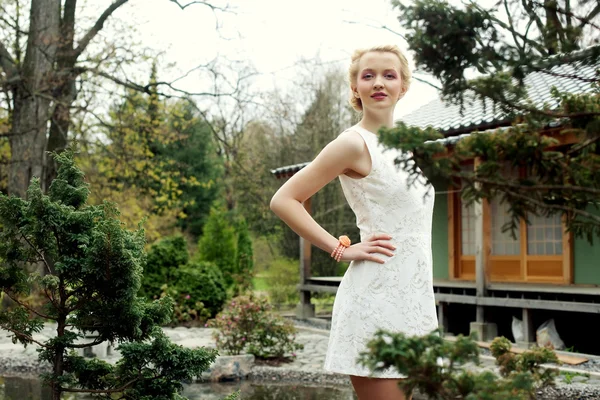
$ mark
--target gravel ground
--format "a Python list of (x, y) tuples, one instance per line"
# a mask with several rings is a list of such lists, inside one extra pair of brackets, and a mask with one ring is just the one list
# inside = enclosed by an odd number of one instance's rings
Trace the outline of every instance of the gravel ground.
[[(311, 320), (307, 321), (294, 321), (299, 329), (297, 340), (305, 346), (304, 350), (299, 351), (294, 361), (276, 366), (256, 365), (252, 368), (248, 378), (249, 382), (266, 383), (312, 384), (310, 385), (349, 387), (349, 380), (347, 376), (323, 372), (322, 367), (329, 337), (327, 321)], [(539, 391), (537, 398), (541, 400), (576, 400), (600, 399), (600, 376), (585, 373), (600, 371), (600, 357), (593, 356), (587, 363), (577, 366), (567, 366), (575, 371), (562, 374), (555, 387), (546, 388)], [(26, 350), (21, 346), (12, 346), (9, 339), (0, 337), (0, 375), (22, 375), (33, 376), (50, 370), (49, 365), (40, 365), (37, 359), (37, 354), (31, 345)], [(185, 328), (165, 329), (167, 334), (174, 342), (189, 347), (214, 345), (211, 336), (211, 330), (202, 328), (189, 329)], [(113, 362), (117, 360), (116, 354), (106, 361)], [(489, 355), (489, 350), (482, 348), (482, 355)], [(52, 327), (48, 327), (46, 333), (49, 337)], [(491, 364), (488, 360), (486, 367), (490, 368)]]

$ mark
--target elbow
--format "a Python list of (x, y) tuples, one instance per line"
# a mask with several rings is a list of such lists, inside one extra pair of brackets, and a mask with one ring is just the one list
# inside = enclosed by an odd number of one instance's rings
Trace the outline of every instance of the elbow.
[(276, 194), (271, 198), (270, 205), (270, 209), (277, 215), (278, 215), (278, 211), (280, 207), (280, 199), (276, 192)]

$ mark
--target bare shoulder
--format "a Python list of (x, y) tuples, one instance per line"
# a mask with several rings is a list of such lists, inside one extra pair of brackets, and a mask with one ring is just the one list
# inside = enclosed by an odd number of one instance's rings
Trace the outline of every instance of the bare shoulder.
[(345, 131), (327, 145), (321, 151), (312, 162), (293, 176), (279, 189), (274, 198), (288, 197), (296, 200), (302, 202), (309, 198), (329, 182), (350, 170), (355, 170), (357, 165), (364, 158), (365, 150), (365, 144), (359, 133), (352, 131)]
[(331, 143), (337, 142), (336, 144), (341, 147), (348, 151), (353, 153), (358, 154), (362, 153), (364, 149), (365, 143), (362, 137), (359, 133), (354, 130), (350, 129), (343, 132)]

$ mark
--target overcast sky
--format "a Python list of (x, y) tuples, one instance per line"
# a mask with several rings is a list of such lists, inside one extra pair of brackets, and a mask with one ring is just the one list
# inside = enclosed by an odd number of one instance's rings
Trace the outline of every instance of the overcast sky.
[[(370, 26), (385, 25), (394, 30), (401, 30), (396, 18), (398, 11), (391, 8), (390, 0), (234, 0), (229, 2), (234, 13), (230, 14), (217, 13), (221, 29), (216, 32), (214, 14), (205, 6), (194, 5), (182, 10), (168, 0), (136, 0), (119, 10), (118, 17), (134, 21), (143, 44), (164, 52), (163, 59), (175, 63), (173, 77), (219, 55), (234, 59), (250, 61), (263, 76), (255, 81), (255, 85), (285, 87), (285, 82), (294, 72), (293, 66), (302, 58), (309, 59), (318, 55), (322, 61), (338, 61), (345, 70), (354, 49), (380, 44), (394, 43), (407, 50), (406, 42), (399, 36), (391, 32)], [(414, 81), (410, 91), (398, 105), (396, 118), (411, 111), (436, 97), (435, 88)], [(197, 77), (191, 76), (187, 80), (180, 82), (180, 88), (194, 90)], [(223, 5), (227, 3), (216, 0), (212, 4)], [(412, 63), (412, 55), (408, 52), (407, 56)]]

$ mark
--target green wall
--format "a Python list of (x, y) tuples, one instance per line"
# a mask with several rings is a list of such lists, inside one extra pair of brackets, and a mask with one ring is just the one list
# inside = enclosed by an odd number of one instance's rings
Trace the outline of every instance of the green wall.
[[(448, 262), (448, 194), (436, 194), (433, 216), (432, 246), (433, 258), (433, 275), (434, 279), (449, 279)], [(600, 285), (600, 237), (595, 237), (591, 245), (586, 238), (575, 238), (573, 251), (574, 273), (574, 284)], [(434, 186), (438, 192), (443, 192), (447, 191), (448, 186), (444, 184), (434, 182)], [(600, 211), (591, 208), (587, 211), (600, 216)]]
[[(600, 237), (594, 237), (593, 244), (589, 243), (586, 238), (575, 238), (574, 243), (574, 252), (573, 256), (574, 260), (574, 284), (593, 284), (600, 285)], [(600, 215), (599, 210), (590, 209), (586, 210), (596, 215)]]
[[(433, 279), (449, 279), (448, 266), (448, 194), (435, 194), (435, 203), (433, 215), (432, 242), (433, 260)], [(435, 185), (437, 191), (447, 191), (447, 185)]]

